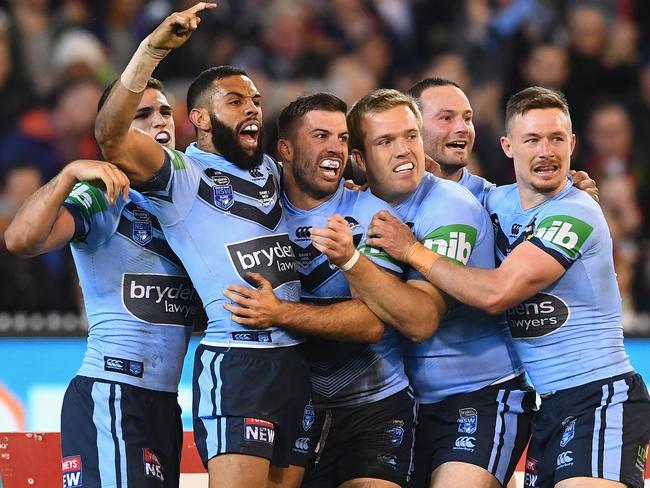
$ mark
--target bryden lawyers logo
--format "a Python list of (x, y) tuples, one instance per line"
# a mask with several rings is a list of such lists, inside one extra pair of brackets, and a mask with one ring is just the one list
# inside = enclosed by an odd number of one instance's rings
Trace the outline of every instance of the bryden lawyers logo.
[(254, 239), (226, 245), (230, 258), (237, 273), (242, 279), (252, 286), (258, 286), (256, 282), (249, 277), (247, 273), (259, 273), (271, 282), (273, 288), (275, 289), (283, 284), (299, 280), (296, 270), (295, 256), (287, 233), (260, 237)]
[(189, 278), (174, 276), (150, 274), (134, 274), (127, 273), (123, 274), (122, 292), (123, 304), (132, 315), (146, 322), (157, 324), (192, 326), (197, 325), (203, 317), (201, 301)]
[(556, 296), (544, 293), (538, 293), (538, 294), (508, 310), (506, 314), (512, 337), (516, 339), (521, 338), (528, 338), (541, 337), (549, 334), (555, 331), (561, 327), (568, 321), (570, 314), (569, 308), (565, 302)]

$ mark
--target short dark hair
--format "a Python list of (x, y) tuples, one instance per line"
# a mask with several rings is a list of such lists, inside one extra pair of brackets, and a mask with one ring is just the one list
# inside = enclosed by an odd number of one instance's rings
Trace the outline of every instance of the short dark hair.
[(297, 122), (308, 113), (315, 110), (319, 110), (333, 112), (340, 112), (345, 115), (347, 111), (347, 104), (341, 99), (335, 95), (325, 92), (319, 92), (314, 94), (299, 97), (287, 105), (281, 112), (278, 118), (277, 124), (279, 137), (283, 139), (291, 136)]
[(191, 110), (201, 103), (201, 99), (214, 88), (212, 83), (216, 80), (239, 75), (248, 76), (245, 70), (227, 65), (223, 65), (207, 69), (200, 73), (192, 82), (188, 89), (187, 98), (187, 110)]
[(372, 114), (381, 113), (399, 106), (406, 106), (412, 111), (417, 120), (420, 130), (422, 126), (422, 117), (419, 109), (413, 97), (394, 89), (386, 89), (382, 88), (374, 91), (364, 96), (353, 105), (347, 116), (347, 123), (350, 136), (349, 140), (350, 150), (356, 149), (362, 152), (365, 152), (364, 143), (364, 135), (362, 127), (363, 117), (367, 114)]
[(457, 88), (462, 90), (460, 86), (457, 83), (450, 79), (441, 77), (428, 77), (414, 84), (407, 92), (412, 97), (417, 101), (421, 96), (423, 91), (427, 89), (432, 87), (449, 86), (453, 86)]
[[(119, 77), (109, 84), (104, 90), (99, 100), (97, 110), (99, 112), (105, 103), (113, 88), (119, 79)], [(159, 80), (155, 78), (151, 77), (147, 82), (145, 89), (150, 88), (154, 89), (165, 95), (165, 89), (163, 83)]]
[(531, 110), (537, 109), (558, 108), (568, 117), (570, 125), (571, 123), (569, 108), (566, 98), (562, 92), (555, 90), (538, 86), (534, 86), (523, 89), (511, 96), (506, 105), (505, 123), (506, 133), (510, 133), (512, 119), (518, 115), (522, 115)]

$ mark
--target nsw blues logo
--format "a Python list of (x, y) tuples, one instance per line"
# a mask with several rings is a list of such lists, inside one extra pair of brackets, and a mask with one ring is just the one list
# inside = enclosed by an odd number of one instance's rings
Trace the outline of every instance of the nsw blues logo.
[(472, 434), (476, 432), (477, 428), (478, 420), (478, 416), (477, 411), (473, 408), (463, 408), (459, 410), (459, 417), (457, 420), (458, 424), (458, 432), (465, 434)]
[(564, 447), (573, 439), (575, 435), (576, 425), (576, 419), (573, 417), (568, 417), (561, 423), (565, 428), (560, 441), (560, 446)]
[(152, 224), (148, 213), (140, 210), (135, 210), (133, 213), (134, 219), (132, 223), (132, 237), (133, 241), (142, 246), (148, 244), (152, 239), (153, 232), (152, 231)]
[(313, 424), (315, 420), (315, 410), (311, 404), (307, 404), (305, 407), (303, 416), (302, 425), (304, 431), (309, 431)]
[(234, 205), (234, 195), (232, 186), (230, 180), (227, 176), (220, 175), (215, 175), (211, 177), (214, 184), (213, 189), (213, 199), (216, 207), (222, 210), (228, 210)]
[(129, 365), (129, 371), (132, 375), (136, 376), (141, 377), (143, 372), (143, 364), (139, 362), (132, 361)]

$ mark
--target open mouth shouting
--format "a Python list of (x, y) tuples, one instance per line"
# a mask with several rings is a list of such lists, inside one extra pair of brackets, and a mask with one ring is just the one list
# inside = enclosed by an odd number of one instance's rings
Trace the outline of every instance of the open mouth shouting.
[(257, 146), (259, 140), (260, 128), (261, 125), (259, 121), (255, 120), (250, 121), (245, 121), (239, 131), (239, 136), (243, 147), (248, 149), (252, 149), (254, 150)]
[(160, 144), (164, 146), (167, 146), (171, 141), (171, 135), (169, 132), (165, 131), (159, 131), (154, 137), (155, 140)]
[(342, 165), (342, 160), (338, 158), (328, 157), (322, 159), (319, 164), (320, 172), (326, 179), (337, 179), (338, 175), (339, 169)]

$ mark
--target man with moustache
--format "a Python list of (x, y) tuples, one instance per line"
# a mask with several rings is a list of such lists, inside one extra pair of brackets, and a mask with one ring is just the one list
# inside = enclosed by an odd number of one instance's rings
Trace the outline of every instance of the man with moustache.
[(210, 486), (247, 487), (285, 484), (292, 447), (309, 398), (309, 369), (301, 351), (302, 336), (277, 327), (258, 332), (237, 323), (223, 306), (223, 291), (228, 282), (257, 285), (250, 273), (258, 273), (268, 279), (279, 296), (289, 301), (299, 300), (300, 287), (279, 195), (279, 171), (274, 162), (263, 154), (261, 95), (243, 70), (225, 66), (208, 69), (195, 78), (187, 92), (189, 116), (196, 129), (198, 139), (184, 153), (164, 149), (146, 134), (128, 127), (141, 98), (145, 82), (168, 51), (184, 44), (201, 21), (198, 14), (217, 5), (202, 2), (187, 10), (169, 15), (142, 43), (112, 91), (96, 122), (96, 136), (106, 157), (116, 162), (145, 196), (159, 219), (167, 240), (185, 266), (197, 289), (208, 315), (208, 328), (195, 356), (193, 413), (195, 436), (199, 453), (208, 470)]
[(490, 192), (486, 203), (496, 230), (498, 269), (484, 269), (456, 266), (414, 241), (408, 228), (388, 215), (372, 229), (379, 234), (392, 236), (390, 242), (382, 237), (367, 240), (416, 268), (431, 282), (462, 302), (492, 313), (506, 313), (516, 349), (542, 399), (541, 408), (535, 417), (526, 465), (526, 487), (604, 487), (625, 486), (642, 487), (650, 435), (650, 400), (645, 384), (629, 363), (623, 342), (620, 299), (613, 266), (611, 238), (602, 211), (593, 200), (574, 188), (567, 174), (575, 142), (568, 105), (561, 92), (532, 86), (513, 95), (506, 106), (506, 135), (500, 139), (504, 153), (513, 160), (517, 182)]
[[(182, 427), (177, 395), (178, 384), (190, 335), (202, 316), (202, 306), (182, 264), (166, 243), (159, 224), (142, 196), (129, 189), (129, 180), (115, 165), (98, 161), (76, 161), (67, 165), (56, 178), (40, 189), (24, 203), (6, 232), (6, 243), (10, 251), (23, 256), (43, 254), (70, 244), (80, 281), (89, 322), (88, 347), (80, 369), (66, 391), (61, 414), (62, 461), (64, 485), (104, 486), (177, 487), (179, 483)], [(148, 80), (132, 126), (145, 132), (169, 148), (174, 148), (174, 120), (161, 83), (153, 78)], [(162, 304), (147, 292), (149, 288), (157, 290), (178, 290), (178, 296), (167, 293)], [(106, 195), (87, 182), (102, 181)], [(103, 96), (99, 103), (100, 108), (107, 97)]]
[[(341, 99), (327, 92), (297, 98), (282, 110), (278, 122), (279, 133), (278, 150), (283, 159), (284, 206), (302, 285), (302, 301), (318, 305), (297, 304), (277, 299), (268, 281), (260, 277), (258, 290), (232, 285), (225, 294), (238, 306), (224, 305), (234, 314), (236, 322), (261, 328), (274, 324), (313, 336), (307, 341), (307, 350), (312, 370), (312, 396), (317, 417), (295, 449), (306, 450), (318, 441), (315, 460), (307, 469), (303, 487), (407, 486), (412, 459), (412, 445), (415, 416), (415, 402), (405, 374), (396, 330), (415, 340), (422, 340), (433, 333), (446, 308), (443, 299), (427, 282), (418, 281), (404, 283), (394, 274), (402, 274), (402, 269), (378, 250), (365, 245), (368, 226), (374, 214), (382, 210), (390, 211), (389, 205), (370, 194), (346, 189), (341, 180), (344, 165), (348, 157), (348, 133), (345, 117), (347, 106)], [(358, 250), (352, 262), (333, 268), (325, 256), (311, 244), (310, 228), (325, 226), (328, 217), (339, 213), (351, 230), (354, 244)], [(342, 271), (354, 264), (367, 266), (373, 285), (391, 292), (380, 320), (351, 291)], [(366, 342), (361, 344), (346, 344), (340, 341)]]
[[(444, 486), (493, 487), (502, 486), (510, 479), (527, 441), (535, 394), (527, 388), (521, 365), (511, 349), (511, 340), (504, 320), (450, 300), (447, 314), (440, 323), (437, 333), (420, 344), (408, 343), (403, 351), (406, 370), (419, 403), (415, 451), (415, 472), (412, 486)], [(393, 90), (377, 90), (358, 101), (348, 114), (352, 155), (357, 165), (366, 173), (371, 191), (389, 203), (405, 223), (412, 238), (459, 264), (494, 268), (492, 227), (487, 214), (478, 201), (463, 188), (425, 172), (425, 157), (420, 132), (422, 120), (413, 98)], [(349, 229), (339, 217), (332, 217), (325, 228), (311, 230), (314, 245), (325, 253), (335, 265), (348, 260), (354, 251)], [(363, 267), (357, 264), (346, 270), (345, 275), (353, 289), (375, 313), (380, 314), (390, 291), (374, 288)], [(399, 221), (388, 212), (380, 212), (370, 225), (368, 242), (390, 242), (399, 235), (381, 231), (381, 222), (388, 218)], [(426, 280), (426, 276), (413, 269), (408, 272), (410, 280)], [(408, 262), (408, 256), (391, 254), (398, 261)]]

